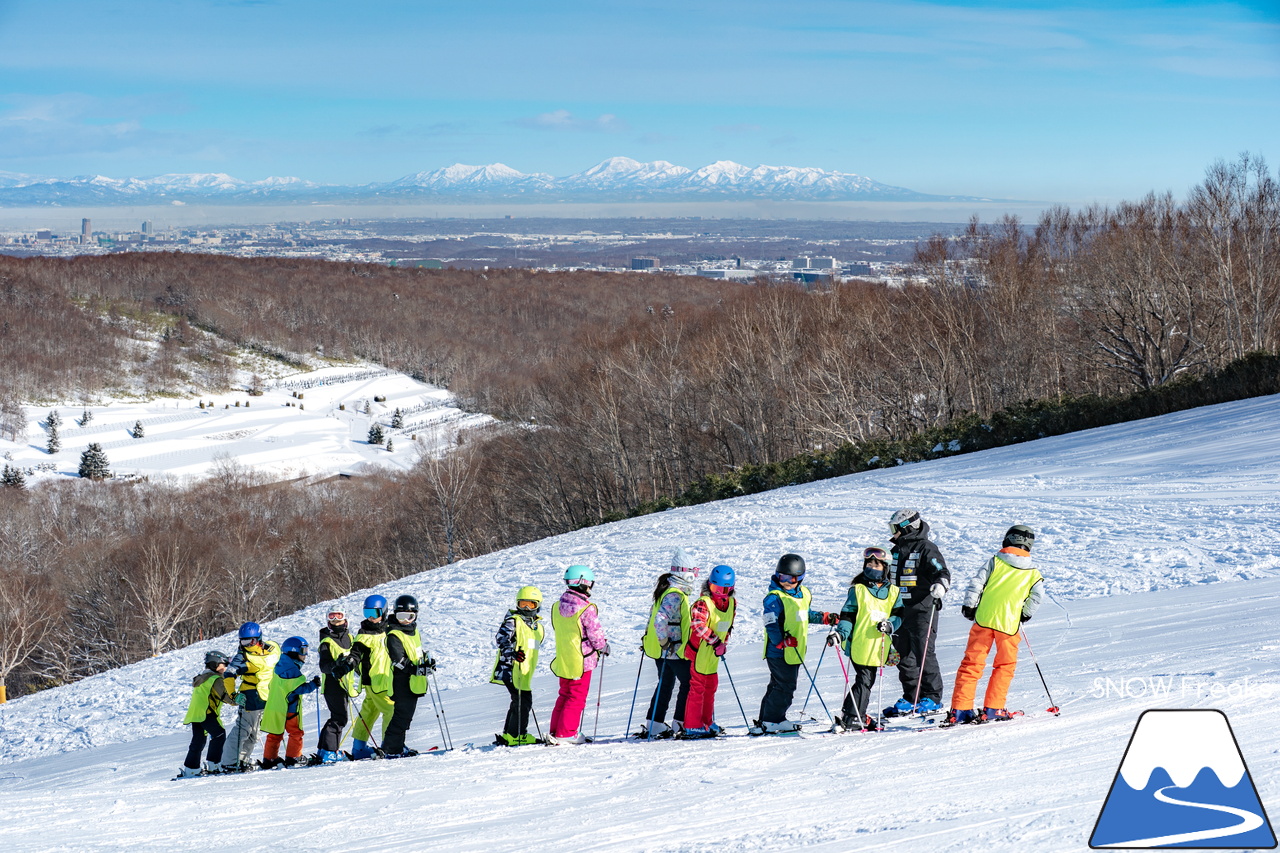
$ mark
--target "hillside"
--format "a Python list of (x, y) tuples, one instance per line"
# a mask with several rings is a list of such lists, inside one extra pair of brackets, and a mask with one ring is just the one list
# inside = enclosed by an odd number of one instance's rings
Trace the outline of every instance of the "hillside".
[[(598, 745), (513, 752), (466, 749), (414, 759), (171, 783), (188, 736), (177, 722), (186, 703), (185, 679), (208, 647), (230, 648), (226, 636), (12, 702), (0, 709), (0, 784), (8, 795), (0, 832), (21, 850), (198, 849), (210, 840), (190, 828), (253, 816), (256, 833), (236, 835), (237, 849), (514, 849), (547, 843), (591, 850), (882, 850), (888, 847), (1053, 851), (1084, 848), (1137, 716), (1149, 707), (1217, 707), (1228, 714), (1264, 803), (1280, 800), (1280, 759), (1274, 731), (1280, 648), (1273, 640), (1280, 585), (1280, 397), (1264, 397), (927, 463), (908, 465), (583, 530), (459, 563), (381, 587), (383, 594), (414, 593), (423, 604), (424, 642), (445, 665), (440, 679), (454, 743), (488, 743), (501, 720), (506, 694), (487, 683), (492, 633), (518, 585), (533, 582), (552, 594), (565, 564), (588, 561), (600, 577), (596, 597), (616, 651), (603, 675)], [(1004, 727), (795, 740), (731, 738), (709, 743), (617, 743), (626, 723), (650, 589), (675, 544), (684, 544), (705, 566), (723, 560), (739, 568), (739, 629), (727, 660), (748, 716), (753, 716), (765, 683), (756, 629), (768, 573), (780, 552), (796, 551), (808, 558), (816, 607), (838, 606), (861, 546), (883, 542), (884, 520), (900, 504), (921, 509), (962, 586), (1014, 520), (1038, 529), (1036, 556), (1055, 598), (1027, 628), (1062, 716), (1052, 718), (1030, 657), (1025, 655), (1009, 701), (1030, 717)], [(940, 620), (939, 655), (949, 687), (967, 628), (952, 597)], [(327, 602), (265, 625), (272, 637), (315, 633)], [(423, 702), (408, 741), (421, 749), (441, 742), (429, 702)], [(716, 715), (732, 735), (742, 733), (742, 718), (727, 679), (722, 679)], [(536, 712), (545, 726), (554, 694), (553, 679), (544, 670), (535, 681)], [(844, 687), (838, 668), (828, 659), (817, 676), (828, 705)], [(1107, 678), (1129, 685), (1122, 696), (1102, 690)], [(652, 689), (651, 667), (642, 670), (641, 699)], [(1153, 699), (1150, 678), (1172, 691)], [(364, 591), (339, 602), (353, 612)], [(890, 675), (884, 701), (897, 698)]]

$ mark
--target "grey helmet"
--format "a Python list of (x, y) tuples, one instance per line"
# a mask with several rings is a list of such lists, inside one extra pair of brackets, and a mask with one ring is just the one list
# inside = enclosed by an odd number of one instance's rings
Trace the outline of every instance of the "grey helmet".
[(906, 508), (895, 511), (888, 522), (892, 539), (906, 532), (918, 530), (922, 524), (920, 513), (913, 509)]
[(205, 666), (209, 669), (215, 669), (218, 665), (229, 664), (229, 657), (220, 651), (214, 650), (209, 650), (205, 656)]
[(1009, 528), (1003, 537), (1002, 547), (1015, 547), (1030, 551), (1036, 536), (1035, 531), (1026, 525), (1018, 524)]

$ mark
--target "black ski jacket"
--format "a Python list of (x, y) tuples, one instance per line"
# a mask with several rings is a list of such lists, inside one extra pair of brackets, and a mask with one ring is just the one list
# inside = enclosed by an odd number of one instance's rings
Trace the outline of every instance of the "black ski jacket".
[(896, 540), (891, 552), (894, 559), (890, 581), (901, 588), (903, 599), (907, 607), (916, 607), (934, 603), (929, 590), (934, 583), (941, 583), (949, 589), (950, 573), (939, 547), (929, 538), (930, 526), (922, 520), (919, 529), (905, 533)]
[(327, 625), (319, 630), (320, 641), (319, 668), (321, 673), (339, 678), (351, 671), (350, 664), (345, 667), (342, 672), (335, 673), (334, 668), (335, 662), (329, 644), (322, 642), (327, 638), (331, 639), (343, 649), (349, 652), (352, 646), (352, 638), (347, 624), (339, 629)]

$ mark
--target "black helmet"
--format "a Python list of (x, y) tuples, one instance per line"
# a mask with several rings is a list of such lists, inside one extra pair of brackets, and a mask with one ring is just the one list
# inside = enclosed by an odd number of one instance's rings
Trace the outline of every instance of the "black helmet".
[(405, 594), (397, 597), (394, 602), (391, 612), (412, 612), (417, 613), (419, 610), (419, 605), (417, 600), (414, 596)]
[(215, 650), (209, 650), (205, 656), (205, 664), (206, 668), (213, 669), (220, 665), (229, 663), (229, 657), (222, 652)]
[(804, 575), (806, 570), (806, 565), (804, 560), (801, 556), (789, 553), (782, 556), (779, 560), (777, 565), (776, 574), (796, 577), (800, 577)]
[(1002, 547), (1015, 547), (1030, 551), (1035, 539), (1035, 532), (1028, 526), (1017, 524), (1008, 529), (1004, 536)]

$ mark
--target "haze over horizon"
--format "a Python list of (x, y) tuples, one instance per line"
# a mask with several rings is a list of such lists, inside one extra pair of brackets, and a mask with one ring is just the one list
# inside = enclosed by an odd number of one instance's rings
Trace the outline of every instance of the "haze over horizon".
[(450, 8), (391, 1), (359, 8), (324, 0), (190, 0), (167, 4), (0, 1), (0, 171), (59, 176), (222, 172), (250, 181), (281, 175), (334, 184), (363, 184), (460, 163), (504, 163), (520, 171), (567, 175), (613, 155), (696, 167), (719, 160), (849, 172), (923, 193), (1084, 203), (1132, 198), (1152, 190), (1183, 195), (1211, 162), (1246, 150), (1273, 159), (1280, 128), (1280, 11), (1273, 3), (1020, 2), (972, 0), (894, 3), (798, 0), (784, 8), (758, 0), (680, 4), (662, 0), (622, 10), (571, 0), (544, 7), (501, 0)]

